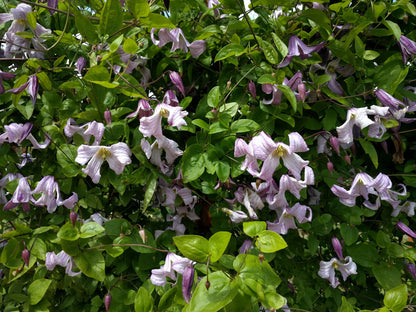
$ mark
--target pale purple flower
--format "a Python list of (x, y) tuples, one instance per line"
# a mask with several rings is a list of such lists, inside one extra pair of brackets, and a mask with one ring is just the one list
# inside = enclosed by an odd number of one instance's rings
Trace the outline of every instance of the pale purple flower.
[(344, 282), (348, 276), (353, 274), (357, 274), (357, 265), (353, 262), (352, 258), (348, 256), (344, 259), (346, 263), (342, 263), (339, 259), (333, 258), (329, 262), (320, 261), (320, 268), (318, 274), (321, 278), (328, 279), (334, 289), (340, 284), (339, 279), (335, 275), (335, 268), (341, 272)]
[(293, 207), (289, 208), (284, 208), (282, 213), (275, 224), (267, 221), (268, 229), (275, 232), (279, 234), (287, 234), (289, 229), (297, 229), (295, 221), (295, 217), (300, 224), (312, 221), (312, 211), (310, 207), (296, 203)]
[(416, 111), (416, 105), (409, 106), (398, 100), (382, 89), (378, 89), (374, 92), (377, 98), (381, 104), (389, 108), (389, 112), (390, 112), (393, 118), (400, 122), (409, 123), (416, 120), (416, 118), (405, 118), (405, 113)]
[(263, 209), (264, 205), (264, 204), (259, 195), (255, 192), (248, 188), (245, 188), (241, 187), (234, 193), (237, 200), (237, 201), (244, 205), (248, 212), (250, 218), (253, 219), (258, 219), (257, 214), (256, 216), (255, 210), (259, 210)]
[(402, 34), (398, 43), (401, 51), (403, 63), (406, 65), (408, 58), (411, 57), (416, 54), (416, 42), (413, 41), (403, 35)]
[(149, 102), (144, 99), (140, 99), (138, 102), (138, 105), (136, 111), (126, 116), (126, 118), (133, 118), (139, 115), (139, 119), (141, 119), (143, 117), (148, 117), (152, 115), (153, 114), (153, 110), (149, 103)]
[(179, 106), (179, 101), (176, 95), (172, 90), (168, 90), (165, 94), (162, 103), (175, 107)]
[(91, 145), (99, 145), (104, 134), (105, 128), (104, 124), (95, 121), (89, 122), (80, 126), (77, 125), (75, 121), (71, 118), (69, 118), (64, 128), (64, 132), (67, 137), (72, 137), (76, 133), (82, 136), (85, 142), (90, 143), (90, 137), (94, 135), (94, 141)]
[(30, 140), (32, 144), (34, 149), (42, 149), (46, 148), (49, 144), (50, 140), (49, 136), (46, 135), (45, 143), (39, 144), (34, 136), (30, 134), (33, 124), (29, 123), (22, 124), (12, 123), (4, 126), (6, 132), (0, 135), (0, 146), (4, 142), (20, 144), (26, 139)]
[(297, 36), (293, 36), (289, 39), (288, 52), (288, 53), (285, 59), (278, 67), (284, 67), (290, 64), (291, 63), (294, 56), (299, 56), (302, 60), (308, 58), (312, 57), (311, 53), (317, 52), (323, 47), (325, 43), (323, 42), (317, 45), (309, 47), (304, 44)]
[(340, 59), (335, 59), (327, 64), (327, 66), (325, 67), (319, 64), (316, 64), (312, 65), (312, 68), (316, 68), (318, 69), (325, 70), (325, 74), (330, 76), (331, 78), (328, 83), (328, 87), (330, 90), (336, 94), (340, 95), (344, 95), (344, 91), (342, 87), (339, 82), (338, 83), (336, 79), (337, 77), (337, 73), (341, 74), (343, 78), (344, 77), (347, 77), (353, 74), (353, 67), (350, 65), (343, 66), (339, 65), (340, 61)]
[(13, 79), (16, 75), (11, 73), (3, 72), (0, 69), (0, 94), (3, 94), (5, 91), (5, 89), (3, 85), (3, 79), (6, 80)]
[(23, 177), (19, 179), (19, 181), (18, 185), (10, 201), (5, 204), (3, 209), (6, 210), (12, 209), (16, 207), (20, 204), (22, 204), (23, 209), (25, 212), (29, 212), (29, 202), (34, 200), (34, 199), (32, 195), (30, 186), (27, 177)]
[(406, 213), (408, 217), (413, 217), (415, 214), (416, 202), (408, 201), (407, 200), (404, 204), (400, 205), (393, 209), (392, 216), (394, 217), (398, 216), (399, 213), (402, 212)]
[(140, 120), (140, 124), (139, 131), (142, 133), (144, 137), (151, 137), (152, 135), (158, 139), (163, 139), (162, 128), (161, 121), (162, 123), (162, 117), (168, 118), (167, 119), (169, 126), (176, 127), (179, 129), (182, 125), (186, 125), (186, 120), (185, 122), (184, 117), (188, 115), (188, 112), (182, 110), (182, 107), (174, 107), (163, 103), (159, 103), (156, 107), (154, 112), (152, 116), (146, 117), (142, 117)]
[(56, 11), (52, 10), (53, 9), (57, 9), (58, 5), (58, 0), (47, 0), (47, 6), (52, 9), (48, 9), (50, 15), (54, 15), (52, 14)]
[(159, 47), (163, 47), (163, 46), (171, 41), (172, 45), (171, 52), (173, 52), (178, 49), (182, 49), (186, 53), (190, 50), (192, 57), (196, 58), (200, 56), (206, 49), (206, 44), (204, 40), (196, 40), (190, 44), (185, 37), (184, 33), (183, 33), (182, 29), (178, 28), (170, 30), (164, 28), (159, 31), (158, 35), (160, 40), (155, 39), (154, 34), (155, 29), (152, 29), (151, 34), (151, 38), (154, 44)]
[(55, 266), (58, 265), (67, 269), (65, 271), (68, 276), (76, 276), (82, 273), (81, 271), (75, 273), (72, 269), (77, 267), (74, 261), (73, 257), (72, 257), (67, 254), (62, 250), (62, 251), (57, 254), (54, 253), (56, 252), (48, 252), (46, 255), (45, 260), (45, 264), (46, 268), (50, 271), (54, 270)]
[(186, 268), (195, 264), (195, 262), (188, 259), (169, 252), (166, 257), (164, 265), (159, 268), (161, 269), (153, 269), (150, 279), (153, 285), (160, 286), (164, 286), (166, 283), (166, 279), (168, 276), (171, 280), (176, 281), (175, 271), (180, 274), (184, 273)]
[(391, 190), (392, 186), (392, 183), (389, 177), (385, 174), (379, 173), (373, 182), (373, 186), (379, 194), (380, 199), (388, 202), (392, 205), (393, 209), (392, 216), (396, 217), (402, 209), (398, 208), (399, 204), (402, 201), (398, 199), (398, 196), (406, 196), (407, 192), (405, 185), (401, 184), (400, 185), (404, 191), (398, 192)]
[(23, 178), (23, 177), (20, 173), (14, 174), (16, 173), (9, 173), (4, 176), (4, 177), (0, 179), (0, 204), (4, 204), (8, 202), (6, 195), (3, 189), (5, 188), (6, 184), (13, 180)]
[(33, 75), (29, 76), (28, 81), (16, 88), (7, 90), (7, 92), (14, 93), (12, 94), (17, 94), (21, 93), (24, 89), (26, 89), (31, 99), (33, 106), (35, 106), (39, 87), (38, 77), (36, 75)]
[(101, 166), (106, 159), (109, 165), (109, 166), (115, 173), (119, 175), (123, 172), (125, 166), (131, 163), (131, 152), (128, 146), (125, 143), (122, 142), (111, 145), (110, 147), (106, 146), (95, 146), (81, 145), (78, 149), (78, 154), (75, 160), (79, 164), (84, 165), (88, 163), (86, 168), (81, 170), (90, 177), (94, 183), (98, 183), (101, 177), (100, 170)]
[(399, 221), (399, 222), (396, 223), (396, 227), (405, 234), (415, 239), (416, 239), (416, 233), (412, 230), (405, 224), (404, 223)]
[(373, 186), (375, 180), (365, 173), (358, 173), (355, 177), (352, 183), (350, 190), (347, 190), (337, 185), (332, 186), (331, 190), (339, 199), (341, 203), (347, 206), (351, 207), (355, 206), (357, 196), (363, 196), (365, 200), (363, 205), (372, 210), (377, 210), (380, 205), (378, 198), (374, 204), (369, 201), (369, 194), (373, 195), (378, 196), (378, 195)]
[(239, 223), (247, 219), (249, 219), (248, 218), (247, 214), (241, 211), (234, 211), (227, 208), (222, 208), (221, 210), (227, 214), (230, 218), (231, 222), (235, 223)]
[(170, 78), (173, 84), (177, 87), (184, 97), (186, 96), (185, 94), (185, 90), (183, 85), (181, 77), (177, 72), (173, 71), (171, 71), (169, 75)]

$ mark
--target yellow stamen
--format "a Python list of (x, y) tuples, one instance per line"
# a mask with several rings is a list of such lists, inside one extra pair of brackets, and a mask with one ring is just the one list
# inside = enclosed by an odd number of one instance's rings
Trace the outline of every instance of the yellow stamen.
[(280, 145), (272, 152), (272, 153), (274, 157), (284, 157), (288, 152), (284, 146)]
[(167, 109), (163, 108), (161, 108), (160, 113), (159, 112), (160, 116), (162, 116), (166, 118), (168, 118), (169, 114), (169, 111)]
[(109, 157), (111, 157), (112, 154), (111, 154), (110, 150), (107, 149), (103, 147), (102, 147), (97, 151), (97, 155), (101, 158), (105, 159)]

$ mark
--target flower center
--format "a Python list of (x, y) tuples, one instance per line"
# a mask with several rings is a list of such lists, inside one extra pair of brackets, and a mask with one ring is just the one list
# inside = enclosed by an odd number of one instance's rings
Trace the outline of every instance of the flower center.
[(338, 263), (339, 262), (335, 261), (332, 263), (332, 267), (334, 268), (338, 268)]
[(111, 154), (110, 150), (106, 149), (108, 148), (102, 147), (97, 151), (97, 155), (101, 158), (106, 159), (106, 158), (111, 157), (112, 154)]
[(160, 113), (159, 112), (160, 116), (162, 116), (166, 118), (168, 118), (169, 114), (169, 111), (167, 109), (163, 108), (161, 108)]
[(274, 157), (285, 157), (283, 156), (287, 155), (288, 151), (287, 150), (284, 146), (280, 145), (272, 152), (272, 153)]

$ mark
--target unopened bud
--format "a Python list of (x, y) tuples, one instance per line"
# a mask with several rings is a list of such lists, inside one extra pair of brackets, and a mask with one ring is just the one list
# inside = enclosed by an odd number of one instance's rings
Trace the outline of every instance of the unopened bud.
[(30, 252), (26, 247), (22, 252), (22, 257), (24, 262), (27, 267), (29, 267), (30, 253)]
[(271, 76), (273, 76), (274, 78), (275, 74), (274, 71), (273, 73), (272, 71)]
[(264, 255), (263, 254), (259, 254), (258, 257), (260, 261), (261, 265), (264, 260)]
[(231, 80), (227, 81), (226, 89), (229, 89), (231, 86), (232, 82), (230, 81)]
[(317, 94), (318, 99), (321, 99), (321, 89), (317, 89), (316, 92), (316, 96)]
[(210, 286), (210, 282), (208, 281), (206, 281), (205, 284), (206, 289), (209, 290)]
[(305, 102), (306, 94), (306, 87), (304, 83), (300, 83), (298, 86), (299, 95), (301, 100), (303, 101), (301, 102)]
[(82, 74), (82, 70), (85, 68), (86, 64), (86, 59), (82, 57), (78, 58), (78, 59), (76, 63), (76, 66), (77, 70), (80, 75)]
[(337, 255), (340, 260), (343, 260), (342, 247), (340, 242), (337, 237), (333, 237), (332, 240), (332, 244), (335, 251)]
[(112, 117), (111, 112), (107, 107), (107, 109), (104, 113), (104, 117), (106, 122), (110, 127), (111, 125), (111, 121)]
[(384, 142), (381, 142), (381, 145), (386, 154), (388, 154), (388, 146), (386, 141), (382, 141)]
[(248, 83), (248, 88), (250, 93), (255, 100), (256, 98), (256, 87), (254, 82), (250, 80), (249, 85)]
[(76, 223), (77, 217), (77, 213), (73, 212), (72, 212), (70, 214), (70, 219), (73, 226), (74, 228)]
[(402, 18), (403, 18), (404, 23), (407, 24), (408, 22), (408, 15), (406, 14), (404, 14)]
[(144, 244), (145, 242), (146, 244), (146, 235), (145, 230), (141, 228), (139, 231), (139, 235), (141, 238)]
[(346, 162), (350, 165), (351, 165), (351, 160), (349, 155), (345, 155), (344, 159), (345, 159)]
[(331, 175), (333, 175), (333, 171), (334, 167), (333, 163), (330, 161), (328, 161), (327, 166), (328, 169)]
[(107, 294), (104, 299), (104, 301), (106, 312), (110, 311), (109, 310), (112, 298), (111, 295)]
[(187, 266), (183, 274), (182, 285), (182, 289), (183, 297), (186, 303), (190, 303), (189, 302), (191, 298), (191, 292), (194, 280), (194, 275), (195, 271), (193, 267), (191, 266)]
[(293, 293), (295, 293), (295, 290), (293, 284), (289, 282), (287, 282), (287, 286), (290, 288)]
[(396, 223), (396, 227), (404, 233), (409, 236), (415, 239), (416, 239), (416, 233), (412, 230), (406, 225), (402, 222), (401, 223), (400, 221)]
[(339, 141), (337, 137), (332, 136), (330, 139), (330, 144), (337, 153), (339, 156), (340, 154), (340, 150)]
[(356, 147), (354, 143), (353, 142), (350, 148), (352, 152), (353, 156), (356, 156)]
[(98, 62), (101, 61), (102, 57), (103, 56), (99, 55), (96, 57), (96, 61)]

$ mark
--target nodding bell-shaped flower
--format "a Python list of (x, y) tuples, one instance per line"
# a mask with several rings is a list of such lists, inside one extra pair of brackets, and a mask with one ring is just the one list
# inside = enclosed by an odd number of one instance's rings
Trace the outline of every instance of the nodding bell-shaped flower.
[(173, 84), (177, 87), (184, 97), (186, 96), (185, 93), (185, 91), (181, 77), (177, 72), (173, 71), (171, 71), (169, 75), (170, 78)]
[(104, 303), (106, 311), (107, 312), (108, 312), (110, 307), (112, 298), (110, 294), (107, 294), (104, 299)]
[(138, 102), (138, 105), (136, 111), (126, 116), (126, 118), (133, 118), (139, 115), (139, 119), (141, 119), (143, 117), (148, 117), (152, 115), (153, 114), (153, 110), (149, 103), (149, 102), (144, 99), (140, 99)]
[(231, 222), (235, 223), (239, 223), (247, 219), (248, 218), (247, 214), (241, 211), (234, 211), (227, 208), (222, 208), (221, 210), (225, 212), (230, 218)]
[(357, 265), (353, 262), (352, 258), (348, 256), (344, 259), (346, 263), (342, 263), (340, 259), (332, 258), (329, 262), (320, 261), (320, 268), (318, 274), (321, 278), (328, 279), (330, 282), (332, 287), (335, 288), (340, 284), (339, 279), (335, 275), (335, 268), (341, 272), (344, 282), (348, 276), (353, 274), (357, 274)]
[(0, 146), (4, 142), (20, 144), (26, 139), (30, 140), (32, 144), (34, 149), (43, 149), (49, 145), (50, 139), (46, 134), (46, 139), (43, 144), (39, 144), (33, 135), (30, 133), (33, 125), (32, 123), (28, 123), (22, 124), (12, 123), (4, 126), (6, 132), (0, 135)]
[(186, 303), (190, 303), (189, 302), (191, 298), (191, 293), (194, 280), (195, 271), (192, 265), (186, 267), (183, 274), (182, 285), (182, 289), (183, 297)]
[(317, 52), (323, 47), (325, 43), (323, 42), (317, 45), (313, 46), (306, 46), (297, 36), (293, 36), (289, 39), (288, 52), (288, 53), (285, 59), (282, 63), (278, 65), (279, 68), (284, 67), (290, 64), (291, 63), (294, 56), (299, 56), (302, 60), (308, 58), (312, 57), (311, 53)]
[(16, 88), (7, 90), (7, 92), (14, 93), (12, 94), (17, 94), (21, 93), (25, 88), (29, 94), (30, 97), (34, 108), (35, 105), (39, 88), (39, 86), (38, 77), (35, 75), (31, 75), (33, 76), (29, 76), (28, 81)]
[(401, 51), (403, 63), (406, 65), (408, 58), (411, 57), (416, 54), (416, 42), (413, 41), (403, 35), (400, 38), (399, 42), (399, 46)]
[(77, 267), (72, 257), (67, 254), (62, 250), (62, 251), (57, 254), (54, 253), (56, 252), (50, 252), (46, 253), (45, 260), (45, 264), (46, 268), (50, 271), (54, 270), (55, 266), (58, 265), (67, 269), (65, 271), (68, 276), (76, 276), (82, 273), (81, 271), (75, 273), (72, 269), (73, 267)]
[(18, 180), (19, 181), (18, 185), (13, 195), (11, 200), (5, 204), (3, 209), (6, 210), (12, 209), (16, 207), (20, 204), (22, 204), (24, 212), (29, 212), (29, 205), (30, 201), (34, 201), (29, 183), (27, 177), (23, 177)]
[(405, 234), (415, 239), (416, 239), (416, 233), (412, 230), (405, 224), (404, 223), (399, 221), (399, 222), (396, 223), (396, 227)]
[(92, 181), (97, 184), (101, 178), (100, 169), (104, 161), (107, 160), (109, 166), (115, 173), (119, 175), (123, 172), (125, 166), (131, 163), (130, 155), (132, 154), (129, 148), (125, 143), (121, 142), (113, 145), (109, 147), (107, 146), (95, 146), (81, 145), (78, 149), (78, 154), (75, 160), (78, 164), (84, 165), (88, 163), (86, 168), (82, 169), (84, 173), (91, 177)]
[(104, 124), (95, 121), (89, 122), (80, 126), (77, 125), (75, 121), (71, 118), (69, 118), (64, 128), (64, 132), (67, 137), (72, 137), (77, 133), (82, 136), (85, 142), (89, 143), (91, 136), (94, 136), (94, 141), (91, 145), (99, 145), (104, 134), (105, 128)]
[(175, 271), (180, 274), (184, 274), (186, 268), (195, 264), (195, 262), (183, 257), (181, 257), (173, 253), (168, 253), (165, 260), (165, 264), (158, 269), (153, 269), (150, 279), (153, 285), (160, 286), (164, 286), (166, 283), (166, 276), (173, 280), (176, 281)]
[(3, 72), (0, 69), (0, 94), (3, 94), (5, 91), (5, 89), (3, 85), (3, 79), (6, 80), (13, 79), (16, 75), (11, 73)]
[(298, 229), (294, 220), (296, 218), (299, 223), (304, 223), (312, 221), (312, 211), (310, 207), (297, 203), (291, 208), (284, 208), (279, 218), (277, 223), (267, 222), (268, 229), (275, 232), (279, 234), (287, 234), (289, 229)]

